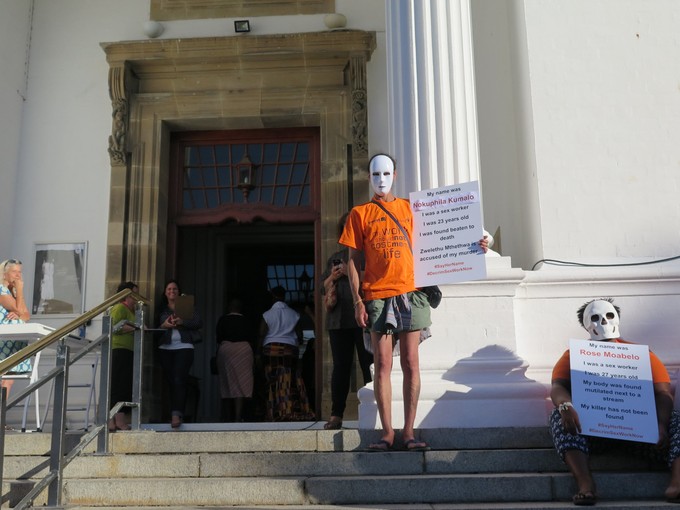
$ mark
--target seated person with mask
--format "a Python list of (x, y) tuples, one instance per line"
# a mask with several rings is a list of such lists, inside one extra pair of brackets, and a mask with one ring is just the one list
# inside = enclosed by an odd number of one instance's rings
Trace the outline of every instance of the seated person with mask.
[[(671, 469), (671, 480), (664, 494), (668, 501), (680, 503), (680, 427), (680, 414), (674, 410), (669, 375), (664, 365), (654, 353), (649, 352), (658, 425), (659, 439), (657, 445), (581, 435), (582, 430), (578, 412), (572, 403), (571, 386), (570, 357), (568, 349), (553, 368), (551, 398), (555, 408), (550, 415), (550, 431), (556, 450), (567, 465), (577, 484), (577, 491), (573, 497), (573, 503), (578, 506), (595, 505), (597, 498), (595, 485), (589, 465), (589, 455), (592, 450), (602, 451), (608, 448), (630, 449), (637, 455), (645, 455), (652, 458), (666, 461)], [(600, 342), (629, 343), (619, 338), (619, 307), (614, 305), (612, 299), (597, 299), (584, 304), (577, 312), (579, 322), (590, 334), (591, 340)]]

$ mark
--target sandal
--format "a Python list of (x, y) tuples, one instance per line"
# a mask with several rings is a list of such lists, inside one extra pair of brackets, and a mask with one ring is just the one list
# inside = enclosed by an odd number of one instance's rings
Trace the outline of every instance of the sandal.
[(575, 494), (572, 499), (573, 504), (577, 506), (592, 506), (596, 504), (597, 498), (593, 491), (587, 491), (585, 492), (579, 492)]
[(428, 451), (432, 448), (423, 441), (418, 441), (414, 438), (404, 441), (404, 450), (411, 451)]
[(342, 419), (338, 417), (332, 416), (329, 420), (329, 421), (324, 424), (324, 429), (327, 430), (338, 430), (342, 428)]
[(382, 439), (376, 443), (369, 444), (365, 451), (370, 452), (386, 452), (392, 450), (393, 444), (388, 442), (387, 440)]

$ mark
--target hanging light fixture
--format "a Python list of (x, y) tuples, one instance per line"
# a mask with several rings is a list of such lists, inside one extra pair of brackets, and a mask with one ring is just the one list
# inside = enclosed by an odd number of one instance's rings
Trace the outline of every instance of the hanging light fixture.
[(243, 192), (244, 200), (247, 203), (249, 194), (256, 186), (255, 182), (258, 165), (255, 165), (250, 159), (246, 150), (241, 160), (236, 164), (237, 180), (237, 187)]

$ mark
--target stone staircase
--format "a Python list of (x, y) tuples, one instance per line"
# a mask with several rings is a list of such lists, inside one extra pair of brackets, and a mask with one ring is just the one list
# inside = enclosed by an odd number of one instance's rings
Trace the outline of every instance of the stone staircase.
[[(311, 428), (294, 430), (166, 431), (125, 432), (111, 435), (113, 455), (97, 456), (91, 450), (65, 469), (64, 507), (75, 510), (119, 508), (131, 509), (252, 508), (276, 508), (318, 510), (343, 507), (381, 509), (550, 509), (573, 508), (570, 500), (573, 489), (571, 477), (552, 449), (546, 429), (524, 428), (421, 430), (419, 436), (432, 445), (433, 451), (372, 453), (361, 451), (364, 446), (380, 437), (377, 430), (324, 431), (318, 424), (307, 424)], [(624, 509), (677, 507), (660, 499), (669, 477), (663, 466), (651, 465), (646, 461), (609, 455), (592, 459), (600, 497), (598, 507)], [(46, 433), (8, 433), (6, 437), (2, 508), (12, 506), (35, 480), (45, 474), (49, 461), (50, 435)]]

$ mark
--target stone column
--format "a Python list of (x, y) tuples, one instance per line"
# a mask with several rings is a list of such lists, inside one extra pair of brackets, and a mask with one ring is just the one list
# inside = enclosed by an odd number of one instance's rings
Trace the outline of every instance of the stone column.
[[(439, 187), (481, 179), (479, 160), (470, 0), (388, 0), (386, 17), (390, 118), (390, 149), (397, 161), (396, 195), (406, 197), (410, 191)], [(499, 257), (489, 253), (487, 257), (487, 277), (485, 281), (442, 286), (444, 298), (439, 308), (433, 311), (432, 337), (419, 348), (422, 386), (416, 421), (416, 428), (483, 427), (541, 425), (545, 423), (546, 386), (526, 377), (527, 363), (516, 354), (517, 347), (514, 306), (516, 290), (525, 276), (522, 270), (512, 268), (509, 257)], [(361, 428), (380, 428), (372, 385), (360, 389), (359, 424)], [(393, 397), (392, 413), (395, 427), (403, 426), (402, 374), (396, 358), (392, 377)]]
[(403, 196), (414, 190), (432, 188), (480, 179), (472, 34), (469, 0), (426, 0), (415, 2), (408, 0), (391, 0), (386, 3), (387, 54), (390, 114), (390, 148), (397, 160), (399, 171), (396, 191)]

